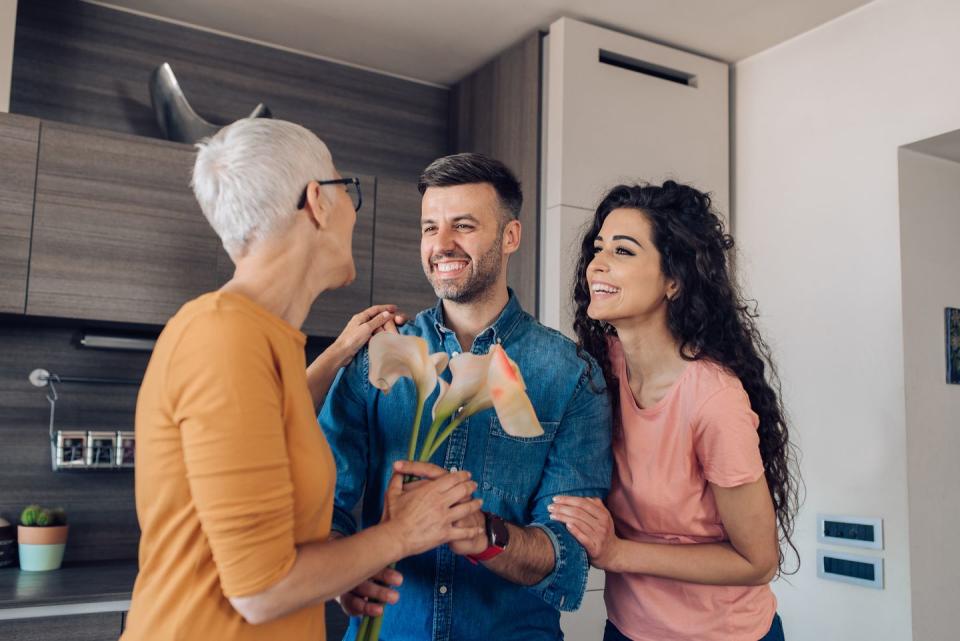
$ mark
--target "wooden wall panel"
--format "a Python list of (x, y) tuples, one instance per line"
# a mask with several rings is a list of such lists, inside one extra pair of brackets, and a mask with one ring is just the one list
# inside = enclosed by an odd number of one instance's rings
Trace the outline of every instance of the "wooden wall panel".
[(375, 218), (378, 214), (376, 205), (377, 181), (375, 177), (353, 173), (347, 170), (339, 170), (343, 177), (359, 176), (361, 183), (361, 188), (364, 201), (358, 215), (352, 239), (352, 250), (356, 271), (356, 278), (349, 286), (323, 293), (315, 302), (303, 326), (304, 333), (321, 336), (337, 336), (352, 316), (370, 305), (373, 274), (373, 259)]
[[(142, 380), (150, 353), (79, 348), (80, 332), (88, 330), (98, 334), (129, 333), (133, 328), (92, 322), (51, 320), (0, 314), (0, 489), (0, 516), (15, 523), (22, 509), (33, 502), (65, 507), (71, 527), (65, 558), (66, 562), (136, 559), (139, 535), (134, 496), (134, 473), (130, 471), (51, 471), (48, 431), (49, 407), (45, 389), (32, 386), (26, 378), (33, 369), (42, 368), (61, 376)], [(133, 430), (138, 386), (92, 385), (65, 383), (58, 386), (56, 428), (66, 430)], [(310, 338), (305, 349), (308, 364), (329, 344), (325, 339)], [(160, 331), (140, 328), (136, 334), (154, 338)]]
[(0, 192), (0, 312), (23, 313), (25, 308), (27, 279), (36, 172), (39, 131), (39, 121), (35, 119), (0, 113)]
[(541, 35), (536, 32), (502, 54), (454, 86), (451, 99), (451, 149), (457, 152), (479, 152), (498, 158), (514, 171), (521, 183), (524, 194), (524, 203), (520, 217), (522, 228), (521, 248), (511, 257), (508, 278), (509, 284), (515, 291), (525, 311), (537, 316), (539, 250), (540, 150)]
[(211, 122), (226, 123), (245, 116), (260, 102), (266, 103), (277, 118), (298, 122), (317, 133), (330, 146), (336, 162), (367, 174), (412, 179), (433, 159), (447, 152), (449, 90), (366, 71), (73, 0), (32, 0), (20, 3), (16, 28), (10, 111), (52, 120), (159, 138), (160, 134), (149, 99), (148, 78), (154, 67), (169, 61), (193, 107)]
[[(150, 354), (84, 349), (77, 346), (79, 328), (39, 327), (33, 318), (0, 317), (0, 473), (2, 477), (0, 496), (0, 515), (14, 523), (25, 506), (34, 503), (64, 507), (68, 514), (70, 530), (65, 562), (136, 558), (139, 535), (133, 495), (133, 473), (129, 471), (86, 471), (52, 472), (48, 432), (49, 408), (45, 389), (32, 386), (26, 378), (34, 368), (43, 368), (61, 376), (102, 377), (141, 380)], [(133, 430), (137, 386), (82, 385), (65, 383), (58, 386), (56, 425), (58, 429), (99, 430)]]
[(437, 299), (423, 271), (420, 258), (420, 205), (421, 199), (415, 184), (408, 181), (382, 179), (378, 181), (377, 202), (377, 219), (375, 233), (373, 303), (394, 303), (401, 306), (402, 311), (412, 317), (423, 309), (435, 305)]

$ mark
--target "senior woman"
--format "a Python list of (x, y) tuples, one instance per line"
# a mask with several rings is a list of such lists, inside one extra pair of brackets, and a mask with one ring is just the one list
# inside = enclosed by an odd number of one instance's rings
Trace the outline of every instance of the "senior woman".
[[(141, 527), (140, 565), (123, 640), (324, 640), (324, 602), (362, 583), (393, 562), (447, 542), (477, 536), (477, 529), (452, 525), (479, 508), (479, 501), (468, 500), (476, 486), (465, 473), (453, 473), (404, 491), (400, 475), (392, 482), (381, 523), (352, 537), (329, 539), (336, 472), (329, 448), (315, 421), (314, 403), (306, 382), (305, 337), (299, 330), (313, 302), (323, 291), (347, 285), (355, 276), (350, 240), (357, 214), (345, 180), (338, 176), (326, 146), (309, 131), (292, 123), (268, 119), (244, 120), (232, 124), (198, 147), (192, 185), (203, 212), (236, 265), (235, 276), (220, 289), (185, 304), (161, 333), (144, 378), (137, 402), (136, 506)], [(326, 384), (378, 326), (393, 318), (391, 309), (375, 308), (355, 318), (334, 345), (311, 366)], [(397, 593), (384, 587), (376, 598), (394, 603)], [(321, 401), (325, 388), (311, 390)]]

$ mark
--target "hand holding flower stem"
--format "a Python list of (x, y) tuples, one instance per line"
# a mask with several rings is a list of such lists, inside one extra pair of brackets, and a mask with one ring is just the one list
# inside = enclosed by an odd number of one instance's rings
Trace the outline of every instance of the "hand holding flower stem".
[[(503, 429), (512, 436), (531, 437), (541, 435), (543, 431), (525, 391), (525, 384), (517, 366), (507, 355), (501, 346), (496, 344), (487, 355), (461, 354), (449, 362), (452, 378), (449, 384), (437, 376), (449, 365), (446, 353), (429, 354), (423, 338), (380, 332), (371, 338), (369, 346), (370, 365), (369, 380), (386, 394), (400, 377), (410, 377), (416, 385), (418, 399), (408, 447), (408, 460), (426, 462), (435, 454), (450, 435), (472, 415), (491, 407), (495, 409)], [(426, 400), (440, 382), (441, 390), (433, 406), (433, 418), (418, 458), (417, 453), (420, 425)], [(357, 636), (357, 641), (378, 641), (383, 615), (372, 618), (364, 616)], [(404, 482), (413, 481), (413, 477), (405, 477)], [(439, 432), (445, 422), (446, 428)]]

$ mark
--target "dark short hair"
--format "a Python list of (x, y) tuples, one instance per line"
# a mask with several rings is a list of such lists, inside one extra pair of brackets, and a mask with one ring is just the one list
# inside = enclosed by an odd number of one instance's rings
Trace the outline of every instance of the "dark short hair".
[(508, 216), (507, 220), (519, 218), (523, 198), (520, 184), (513, 172), (500, 161), (479, 153), (460, 153), (440, 158), (432, 162), (421, 174), (418, 184), (418, 191), (422, 196), (429, 187), (444, 187), (468, 184), (488, 183), (494, 188), (504, 213)]

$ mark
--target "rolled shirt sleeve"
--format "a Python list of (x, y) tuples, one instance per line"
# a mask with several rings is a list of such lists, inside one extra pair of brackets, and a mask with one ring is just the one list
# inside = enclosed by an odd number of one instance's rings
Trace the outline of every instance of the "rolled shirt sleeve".
[(579, 608), (586, 588), (589, 560), (585, 549), (569, 532), (564, 524), (552, 520), (547, 509), (556, 495), (564, 495), (605, 498), (610, 488), (612, 469), (611, 438), (611, 408), (600, 369), (594, 362), (589, 372), (584, 368), (575, 391), (564, 414), (551, 448), (534, 504), (532, 527), (537, 527), (545, 532), (553, 545), (556, 561), (553, 570), (538, 583), (528, 588), (551, 606), (561, 611), (572, 611)]
[(216, 566), (223, 594), (228, 597), (245, 596), (263, 591), (287, 574), (296, 560), (293, 517), (293, 491), (282, 411), (282, 386), (268, 340), (251, 321), (238, 314), (227, 315), (213, 312), (194, 319), (175, 348), (168, 372), (168, 384), (173, 393), (173, 415), (180, 432), (190, 494)]

